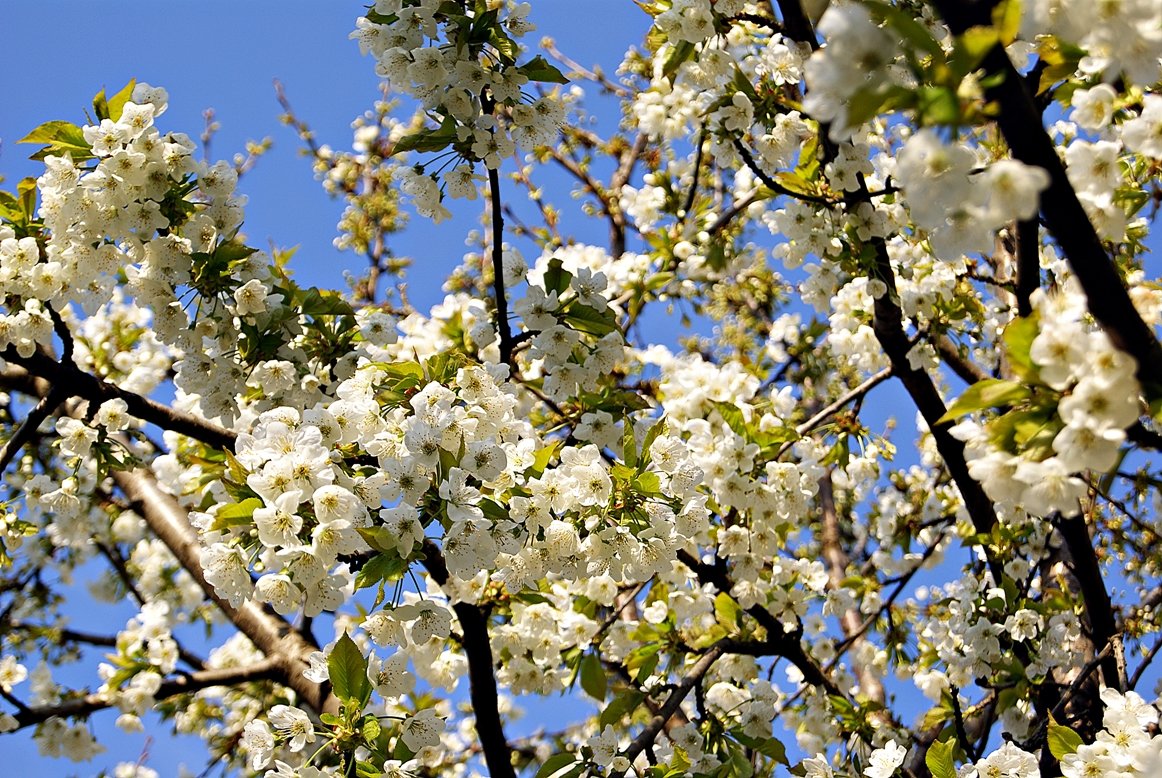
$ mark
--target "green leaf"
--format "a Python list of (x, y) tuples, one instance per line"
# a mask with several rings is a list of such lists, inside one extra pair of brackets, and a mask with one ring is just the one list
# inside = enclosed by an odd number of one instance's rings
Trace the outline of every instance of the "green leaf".
[(1047, 743), (1052, 754), (1056, 759), (1061, 760), (1067, 755), (1075, 753), (1083, 743), (1082, 738), (1070, 727), (1058, 724), (1050, 715), (1047, 732)]
[(631, 417), (627, 415), (623, 420), (622, 451), (622, 457), (625, 464), (628, 468), (636, 468), (638, 460), (637, 442), (634, 433), (634, 425)]
[(720, 401), (716, 401), (712, 404), (714, 408), (734, 433), (738, 435), (745, 440), (749, 440), (748, 430), (741, 410), (734, 404)]
[(17, 189), (19, 200), (19, 206), (26, 222), (31, 221), (34, 217), (36, 209), (36, 200), (37, 188), (36, 179), (29, 177), (25, 177), (18, 182)]
[(816, 181), (820, 167), (818, 130), (810, 134), (803, 143), (798, 162), (794, 170), (794, 174), (807, 181)]
[(213, 257), (215, 261), (224, 263), (228, 265), (235, 262), (246, 259), (256, 252), (256, 248), (250, 247), (236, 241), (227, 241), (217, 245), (214, 250)]
[(634, 489), (639, 493), (648, 496), (657, 495), (661, 493), (661, 484), (659, 476), (653, 472), (646, 471), (639, 474), (634, 480)]
[(405, 136), (398, 141), (392, 148), (389, 155), (392, 155), (409, 151), (426, 152), (434, 152), (442, 150), (452, 143), (457, 139), (454, 119), (449, 118), (444, 121), (439, 128), (427, 129)]
[(542, 56), (539, 55), (517, 69), (521, 73), (525, 75), (530, 81), (564, 84), (570, 81), (559, 69), (552, 65)]
[(774, 180), (790, 193), (810, 197), (817, 197), (818, 194), (812, 184), (797, 174), (792, 172), (784, 171), (777, 173), (773, 176)]
[(1015, 319), (1006, 326), (1002, 336), (1002, 340), (1007, 363), (1013, 373), (1025, 381), (1037, 381), (1039, 372), (1031, 357), (1031, 346), (1039, 331), (1039, 316), (1035, 313), (1027, 317)]
[(131, 79), (128, 84), (110, 98), (107, 98), (104, 88), (94, 97), (93, 102), (94, 111), (98, 120), (109, 119), (117, 122), (122, 116), (125, 104), (130, 100), (136, 83), (136, 79)]
[(70, 139), (80, 139), (80, 143), (84, 144), (83, 135), (80, 127), (67, 121), (55, 120), (43, 123), (16, 143), (55, 143)]
[(954, 71), (962, 76), (976, 69), (985, 57), (999, 42), (998, 32), (995, 28), (987, 26), (978, 26), (969, 29), (955, 39), (954, 52), (950, 63)]
[(992, 9), (992, 19), (1001, 44), (1007, 46), (1015, 40), (1019, 32), (1021, 17), (1021, 0), (1002, 0)]
[(230, 479), (234, 483), (240, 485), (245, 484), (248, 476), (248, 472), (244, 465), (228, 450), (222, 450), (223, 460), (227, 463)]
[(626, 669), (633, 671), (633, 678), (640, 683), (645, 681), (655, 670), (659, 662), (660, 643), (655, 642), (641, 646), (630, 652), (625, 661)]
[(714, 606), (716, 621), (730, 631), (736, 631), (741, 623), (742, 610), (738, 603), (726, 592), (721, 592), (715, 596)]
[(533, 469), (539, 473), (543, 473), (548, 466), (554, 456), (563, 445), (563, 441), (559, 440), (554, 440), (540, 449), (537, 453), (534, 459)]
[(754, 774), (754, 768), (747, 753), (741, 749), (730, 750), (728, 763), (729, 771), (725, 774), (731, 776), (731, 778), (751, 778)]
[(1039, 57), (1047, 66), (1042, 73), (1038, 86), (1038, 95), (1043, 94), (1050, 89), (1058, 82), (1071, 77), (1076, 71), (1081, 58), (1086, 55), (1086, 51), (1074, 45), (1061, 40), (1053, 36), (1046, 36), (1039, 40), (1037, 52)]
[(543, 763), (536, 773), (534, 778), (550, 778), (550, 776), (557, 776), (558, 773), (579, 762), (577, 755), (565, 752), (553, 755)]
[(342, 295), (332, 290), (322, 290), (313, 287), (302, 291), (302, 298), (297, 301), (299, 311), (303, 314), (311, 316), (336, 315), (354, 315), (354, 310), (349, 302), (343, 299)]
[(672, 80), (680, 67), (683, 63), (693, 58), (695, 51), (694, 44), (688, 41), (683, 41), (675, 45), (664, 62), (662, 72), (663, 77)]
[(922, 86), (917, 92), (917, 106), (921, 119), (921, 123), (926, 126), (937, 125), (951, 126), (959, 125), (962, 119), (960, 102), (955, 90), (945, 86)]
[(221, 508), (215, 516), (210, 529), (216, 531), (224, 530), (230, 527), (249, 525), (252, 521), (254, 510), (263, 507), (263, 500), (254, 497)]
[(579, 672), (582, 689), (590, 696), (599, 701), (603, 702), (606, 697), (608, 685), (606, 673), (599, 657), (596, 653), (587, 653), (582, 659)]
[(918, 21), (913, 13), (877, 0), (864, 0), (864, 4), (871, 12), (873, 17), (885, 23), (911, 46), (940, 59), (944, 56), (944, 51), (929, 29)]
[(784, 765), (789, 764), (784, 744), (779, 740), (773, 737), (756, 738), (745, 733), (741, 728), (731, 729), (731, 734), (739, 743), (768, 757)]
[(543, 283), (546, 294), (550, 294), (555, 291), (559, 296), (565, 292), (569, 287), (572, 278), (572, 274), (564, 270), (562, 260), (555, 258), (549, 261), (548, 266), (543, 275)]
[(627, 715), (633, 712), (641, 703), (646, 695), (636, 690), (629, 689), (616, 696), (602, 711), (599, 716), (599, 725), (602, 729), (607, 725), (617, 725)]
[(970, 413), (992, 407), (1010, 406), (1030, 398), (1033, 393), (1030, 388), (1018, 382), (1001, 379), (985, 379), (972, 385), (960, 396), (937, 422), (939, 424), (949, 422)]
[[(656, 440), (665, 430), (666, 423), (664, 419), (658, 419), (647, 431), (642, 444), (642, 459), (643, 466), (649, 462), (649, 449)], [(629, 424), (629, 418), (627, 415), (625, 423)]]
[(599, 311), (592, 307), (575, 302), (568, 307), (567, 311), (562, 318), (562, 322), (575, 330), (600, 337), (619, 329), (614, 315), (611, 310)]
[(933, 778), (956, 778), (957, 773), (953, 759), (955, 745), (952, 740), (938, 741), (932, 743), (925, 757), (925, 762)]
[(494, 26), (490, 32), (489, 41), (497, 51), (501, 59), (504, 64), (513, 64), (520, 52), (518, 44), (510, 37), (502, 32), (499, 26)]
[(368, 20), (373, 23), (383, 25), (394, 25), (400, 18), (394, 14), (382, 14), (370, 9), (365, 15)]
[(361, 732), (366, 742), (371, 743), (377, 740), (382, 730), (382, 726), (375, 716), (366, 716), (361, 727)]
[(32, 155), (30, 159), (43, 160), (46, 156), (69, 154), (75, 162), (94, 158), (90, 146), (86, 140), (80, 127), (67, 121), (55, 120), (42, 124), (17, 142), (47, 144), (44, 148)]
[(368, 662), (357, 645), (345, 632), (332, 650), (328, 659), (329, 678), (335, 694), (342, 700), (354, 699), (362, 706), (370, 699), (371, 685), (367, 675)]
[[(370, 587), (382, 581), (390, 582), (402, 579), (408, 568), (408, 562), (393, 551), (383, 552), (375, 556), (361, 567), (355, 579), (354, 585), (356, 590)], [(380, 527), (375, 529), (383, 530), (387, 528)], [(359, 529), (361, 535), (365, 530)]]
[(910, 106), (915, 98), (915, 93), (911, 90), (898, 86), (886, 86), (874, 85), (859, 89), (848, 102), (846, 124), (853, 127), (861, 125), (878, 115), (896, 109)]

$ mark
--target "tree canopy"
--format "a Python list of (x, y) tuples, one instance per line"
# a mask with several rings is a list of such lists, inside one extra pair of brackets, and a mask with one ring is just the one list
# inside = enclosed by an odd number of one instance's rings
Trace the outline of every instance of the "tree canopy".
[[(42, 755), (88, 763), (106, 749), (89, 722), (105, 716), (130, 733), (153, 721), (205, 740), (207, 771), (267, 778), (446, 776), (1011, 778), (1162, 775), (1156, 655), (1162, 643), (1162, 430), (1162, 282), (1148, 252), (1162, 194), (1162, 5), (1155, 0), (636, 0), (642, 40), (617, 63), (593, 63), (535, 37), (536, 11), (512, 0), (374, 0), (350, 34), (384, 85), (343, 151), (321, 142), (280, 90), (285, 115), (326, 191), (345, 205), (336, 238), (366, 269), (325, 289), (298, 282), (294, 271), (312, 258), (251, 245), (239, 187), (265, 147), (216, 162), (193, 137), (166, 125), (166, 89), (134, 81), (23, 137), (44, 171), (0, 193), (0, 500), (0, 732), (29, 730)], [(396, 249), (402, 229), (447, 229), (453, 213), (477, 215), (464, 257), (405, 257)], [(130, 602), (136, 615), (97, 634), (73, 627), (76, 610)], [(163, 755), (129, 755), (102, 775), (148, 778), (175, 772)], [(411, 304), (408, 279), (440, 276), (446, 297), (428, 311)], [(535, 725), (518, 722), (521, 707), (538, 697)], [(596, 100), (613, 101), (620, 115), (593, 117)]]

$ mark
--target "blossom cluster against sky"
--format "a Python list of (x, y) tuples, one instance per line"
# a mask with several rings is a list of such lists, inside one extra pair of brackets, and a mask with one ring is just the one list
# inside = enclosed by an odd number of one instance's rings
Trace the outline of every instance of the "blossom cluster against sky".
[[(248, 144), (270, 135), (275, 145), (241, 181), (238, 189), (249, 197), (245, 230), (254, 246), (300, 247), (291, 266), (302, 283), (342, 289), (340, 270), (361, 270), (360, 258), (332, 247), (342, 206), (313, 181), (309, 162), (300, 156), (301, 145), (292, 130), (280, 124), (274, 79), (281, 81), (298, 116), (310, 124), (320, 143), (349, 148), (352, 122), (380, 97), (379, 79), (348, 35), (363, 7), (359, 2), (316, 3), (309, 0), (283, 0), (277, 3), (212, 0), (179, 6), (124, 0), (95, 15), (90, 2), (63, 0), (48, 10), (41, 0), (5, 0), (0, 42), (7, 60), (36, 75), (8, 93), (0, 117), (0, 186), (11, 190), (21, 177), (43, 173), (43, 165), (26, 159), (37, 147), (16, 143), (40, 123), (56, 118), (86, 124), (84, 112), (98, 90), (116, 91), (132, 79), (166, 88), (171, 96), (162, 125), (196, 138), (206, 127), (205, 111), (211, 108), (218, 127), (210, 144), (211, 159), (230, 159)], [(527, 38), (533, 43), (550, 34), (561, 50), (584, 64), (600, 63), (612, 72), (627, 46), (639, 41), (647, 26), (647, 16), (625, 0), (589, 0), (583, 14), (567, 3), (540, 3), (531, 16), (538, 29)], [(418, 218), (399, 239), (395, 252), (418, 259), (408, 283), (411, 298), (421, 309), (441, 299), (439, 283), (465, 252), (464, 237), (476, 224), (478, 203), (457, 211), (455, 220), (438, 225)], [(113, 717), (96, 717), (91, 724), (109, 750), (82, 769), (96, 772), (136, 753), (151, 754), (146, 763), (171, 776), (182, 762), (196, 774), (204, 768), (201, 740), (184, 743), (162, 726), (144, 736), (126, 736), (113, 725)], [(72, 769), (68, 762), (40, 757), (29, 733), (7, 736), (16, 753), (6, 754), (6, 768), (15, 774)], [(127, 605), (123, 620), (112, 624), (90, 624), (79, 607), (74, 627), (100, 631), (120, 629), (135, 610)]]

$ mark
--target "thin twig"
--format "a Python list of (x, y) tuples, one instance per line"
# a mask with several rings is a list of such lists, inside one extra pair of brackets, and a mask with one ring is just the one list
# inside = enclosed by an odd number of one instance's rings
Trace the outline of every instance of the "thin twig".
[[(809, 419), (796, 427), (796, 436), (801, 437), (811, 431), (849, 403), (863, 397), (873, 388), (892, 376), (892, 368), (885, 368), (872, 376), (837, 399), (823, 408)], [(775, 459), (779, 459), (784, 454), (793, 447), (795, 441), (786, 441), (775, 455)]]
[(747, 168), (768, 188), (775, 192), (799, 200), (829, 206), (836, 206), (836, 201), (830, 198), (796, 192), (782, 185), (759, 167), (754, 158), (745, 147), (739, 138), (733, 136), (732, 144), (742, 159)]
[(4, 471), (11, 464), (25, 444), (32, 440), (40, 426), (48, 417), (67, 397), (67, 393), (58, 383), (54, 383), (51, 389), (29, 412), (24, 420), (0, 450), (0, 472)]

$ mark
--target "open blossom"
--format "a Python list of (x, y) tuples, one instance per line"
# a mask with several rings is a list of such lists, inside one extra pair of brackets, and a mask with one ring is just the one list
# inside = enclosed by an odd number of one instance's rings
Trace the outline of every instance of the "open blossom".
[(883, 747), (872, 752), (868, 759), (868, 763), (863, 772), (864, 778), (891, 778), (895, 773), (898, 767), (902, 764), (908, 750), (892, 740)]
[(11, 692), (14, 686), (24, 681), (28, 676), (28, 672), (24, 665), (20, 664), (13, 655), (6, 655), (0, 661), (0, 689), (6, 693)]
[(301, 709), (285, 705), (276, 705), (271, 708), (269, 715), (269, 721), (281, 737), (287, 738), (289, 749), (293, 752), (300, 751), (309, 743), (313, 743), (316, 738), (314, 727), (306, 713)]

